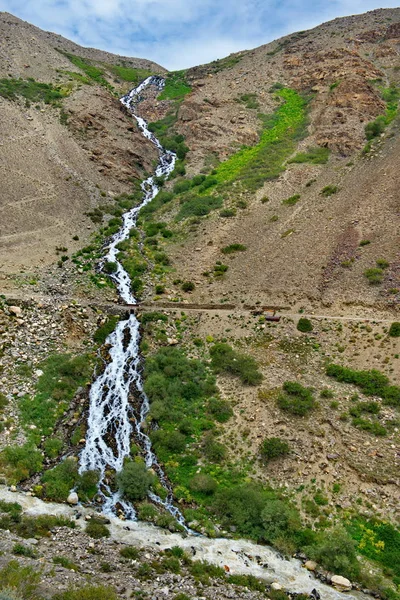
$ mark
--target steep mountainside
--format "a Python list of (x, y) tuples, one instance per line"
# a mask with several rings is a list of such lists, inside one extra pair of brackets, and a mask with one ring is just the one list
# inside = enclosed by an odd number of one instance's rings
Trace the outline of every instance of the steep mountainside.
[(27, 91), (24, 97), (14, 97), (11, 102), (4, 92), (0, 94), (1, 127), (0, 166), (2, 189), (0, 202), (1, 218), (1, 262), (7, 273), (18, 273), (19, 269), (53, 262), (56, 247), (78, 247), (71, 239), (75, 234), (85, 240), (90, 232), (91, 220), (83, 215), (106, 201), (108, 195), (132, 191), (131, 178), (142, 178), (145, 171), (151, 170), (157, 153), (136, 130), (131, 119), (121, 109), (118, 97), (132, 87), (132, 83), (152, 72), (161, 73), (165, 69), (149, 61), (116, 56), (109, 53), (83, 48), (55, 34), (45, 32), (6, 13), (0, 13), (0, 78), (11, 80), (9, 86), (19, 78), (28, 79), (60, 87), (63, 98), (47, 103), (41, 101), (33, 89)]
[[(352, 589), (387, 600), (400, 600), (400, 414), (400, 7), (343, 18), (192, 69), (170, 73), (154, 63), (84, 48), (0, 12), (0, 280), (0, 478), (0, 502), (0, 551), (0, 581), (31, 580), (41, 568), (39, 593), (47, 599), (66, 600), (166, 597), (178, 600), (233, 597), (285, 600), (282, 587), (297, 593), (281, 557), (265, 561), (252, 546), (241, 552), (235, 543), (242, 538), (273, 545), (286, 557), (298, 556), (317, 577), (340, 591)], [(106, 501), (123, 521), (133, 505), (140, 519), (189, 537), (178, 547), (168, 548), (164, 532), (155, 526), (145, 540), (130, 522), (120, 526), (96, 516)], [(242, 566), (235, 572), (215, 545), (212, 568), (191, 543), (193, 531), (226, 542)], [(144, 135), (118, 98), (150, 75), (155, 75), (131, 104), (165, 149), (162, 153)], [(57, 502), (58, 515), (72, 515), (87, 532), (69, 532), (70, 521), (29, 518), (9, 498), (18, 488), (21, 504), (47, 515), (50, 501)], [(109, 589), (51, 596), (55, 585), (60, 592), (86, 581), (114, 586), (117, 596)], [(140, 210), (136, 227), (127, 228), (122, 214), (141, 203), (157, 186), (159, 193)], [(314, 578), (292, 562), (294, 568), (311, 600), (319, 599)], [(146, 544), (151, 548), (113, 547), (114, 541)], [(162, 156), (163, 167), (140, 188)], [(129, 284), (118, 300), (115, 281)], [(70, 508), (81, 500), (90, 514)], [(21, 566), (7, 565), (13, 552)]]

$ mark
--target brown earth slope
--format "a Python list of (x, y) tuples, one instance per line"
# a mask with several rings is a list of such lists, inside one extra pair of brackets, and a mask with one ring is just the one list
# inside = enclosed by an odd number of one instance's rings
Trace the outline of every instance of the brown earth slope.
[[(12, 102), (0, 96), (0, 177), (2, 182), (0, 196), (0, 264), (5, 273), (17, 273), (22, 269), (54, 262), (54, 248), (67, 246), (73, 249), (79, 246), (70, 239), (77, 233), (83, 243), (94, 226), (84, 213), (105, 202), (112, 194), (132, 191), (131, 178), (142, 178), (145, 171), (151, 170), (156, 154), (152, 145), (148, 143), (138, 131), (132, 120), (121, 108), (117, 95), (133, 86), (105, 72), (105, 78), (116, 88), (113, 94), (103, 85), (90, 81), (91, 85), (82, 84), (70, 74), (84, 77), (84, 73), (56, 48), (87, 59), (101, 68), (118, 63), (137, 69), (162, 72), (163, 68), (142, 59), (126, 58), (95, 50), (82, 48), (58, 35), (45, 32), (6, 13), (0, 13), (0, 78), (33, 78), (38, 81), (63, 86), (69, 94), (62, 102), (62, 110), (43, 103), (28, 105), (23, 99)], [(63, 113), (68, 126), (59, 121)]]

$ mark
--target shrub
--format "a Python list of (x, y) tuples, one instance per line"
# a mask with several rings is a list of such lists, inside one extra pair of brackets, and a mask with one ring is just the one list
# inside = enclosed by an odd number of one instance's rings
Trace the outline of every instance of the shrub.
[(179, 194), (188, 190), (191, 188), (191, 181), (187, 179), (183, 179), (176, 182), (173, 187), (173, 191), (175, 194)]
[(307, 549), (308, 555), (322, 565), (328, 570), (352, 579), (357, 578), (360, 572), (360, 567), (357, 559), (355, 543), (344, 529), (339, 528), (326, 531), (320, 534), (316, 544)]
[(320, 391), (320, 397), (323, 398), (330, 399), (334, 397), (334, 393), (331, 389), (327, 388), (325, 388)]
[(224, 209), (219, 212), (219, 215), (224, 218), (228, 218), (233, 217), (236, 215), (236, 211), (233, 209)]
[(207, 406), (208, 410), (217, 421), (221, 423), (227, 422), (233, 414), (233, 410), (228, 402), (219, 398), (210, 398)]
[(58, 501), (66, 500), (72, 488), (74, 488), (79, 478), (77, 462), (74, 457), (69, 457), (52, 469), (46, 471), (42, 477), (42, 481), (44, 484), (44, 492), (46, 497), (53, 500)]
[(52, 559), (54, 564), (60, 565), (65, 568), (68, 569), (78, 572), (80, 570), (79, 566), (74, 563), (69, 558), (62, 556), (56, 556)]
[(195, 288), (195, 284), (191, 281), (186, 281), (182, 283), (181, 288), (184, 292), (190, 292), (194, 290)]
[(216, 481), (210, 475), (203, 473), (199, 473), (192, 478), (189, 483), (189, 487), (191, 491), (206, 495), (210, 495), (214, 494), (217, 489), (218, 485)]
[(23, 544), (17, 543), (16, 543), (13, 548), (12, 552), (16, 555), (21, 556), (32, 558), (36, 558), (37, 554), (34, 549), (29, 546), (24, 546)]
[(390, 327), (388, 334), (389, 336), (394, 337), (400, 337), (400, 322), (393, 322)]
[(164, 285), (160, 284), (157, 284), (155, 287), (155, 293), (158, 295), (164, 294), (165, 293), (165, 289)]
[(94, 539), (106, 538), (110, 537), (110, 532), (107, 526), (102, 522), (96, 518), (92, 518), (86, 525), (85, 531), (88, 535)]
[(282, 201), (282, 204), (290, 206), (292, 206), (296, 204), (300, 198), (301, 197), (300, 194), (296, 194)]
[(236, 351), (232, 347), (225, 343), (216, 343), (210, 350), (211, 361), (213, 369), (217, 372), (226, 372), (238, 376), (243, 383), (250, 385), (258, 385), (262, 379), (262, 374), (259, 372), (257, 364), (253, 357)]
[(326, 370), (327, 375), (333, 377), (339, 381), (356, 385), (367, 395), (375, 395), (384, 399), (385, 404), (393, 406), (400, 406), (400, 386), (389, 385), (389, 379), (382, 373), (377, 370), (373, 369), (369, 371), (359, 371), (333, 364), (329, 364)]
[(377, 267), (374, 267), (365, 270), (364, 275), (368, 280), (371, 285), (377, 285), (383, 282), (384, 272), (381, 268)]
[(338, 187), (334, 185), (327, 185), (329, 186), (325, 186), (321, 191), (321, 195), (328, 197), (338, 192)]
[(260, 450), (261, 455), (262, 459), (266, 462), (275, 458), (288, 454), (290, 449), (288, 443), (276, 437), (269, 438), (265, 438), (261, 445)]
[(209, 196), (199, 196), (189, 200), (183, 204), (179, 212), (176, 217), (176, 221), (180, 221), (187, 218), (191, 216), (204, 216), (209, 214), (213, 209), (221, 208), (223, 201), (221, 197)]
[(88, 586), (78, 589), (74, 589), (72, 588), (67, 591), (60, 593), (58, 593), (52, 597), (52, 600), (118, 600), (118, 597), (114, 589), (110, 587), (100, 586)]
[(297, 330), (304, 333), (313, 331), (313, 327), (312, 324), (310, 320), (306, 318), (300, 318), (297, 325)]
[(140, 500), (145, 498), (151, 486), (154, 482), (154, 477), (147, 469), (143, 463), (131, 462), (127, 462), (124, 466), (122, 470), (117, 476), (118, 485), (124, 496), (129, 500), (133, 501)]
[(93, 338), (96, 344), (103, 344), (107, 338), (114, 330), (119, 321), (119, 316), (109, 316), (106, 320), (95, 332)]
[[(20, 566), (16, 560), (12, 560), (1, 569), (0, 570), (0, 580), (3, 592), (7, 589), (10, 588), (16, 596), (16, 600), (20, 600), (20, 598), (24, 600), (33, 600), (37, 597), (35, 592), (41, 577), (41, 571), (28, 566)], [(11, 596), (10, 600), (14, 600), (12, 596)]]
[(221, 249), (222, 254), (231, 254), (240, 251), (244, 251), (248, 248), (246, 246), (238, 243), (234, 243), (234, 244), (229, 245)]
[(43, 444), (45, 452), (48, 457), (53, 459), (57, 457), (60, 453), (63, 447), (63, 440), (58, 438), (48, 438)]
[(0, 452), (0, 465), (4, 467), (8, 480), (12, 483), (17, 483), (27, 478), (42, 469), (43, 459), (40, 451), (30, 444), (26, 444), (22, 446), (7, 446)]
[(321, 147), (309, 147), (306, 152), (301, 152), (297, 154), (291, 159), (288, 162), (288, 164), (295, 163), (303, 163), (320, 164), (324, 164), (328, 162), (330, 152), (329, 148)]
[(360, 241), (359, 246), (362, 247), (370, 244), (371, 243), (370, 240), (365, 239)]
[(279, 395), (277, 401), (279, 407), (283, 410), (295, 415), (304, 416), (313, 410), (316, 406), (311, 388), (306, 388), (296, 382), (292, 382), (286, 381), (283, 386), (283, 390)]
[(379, 258), (381, 259), (377, 259), (376, 262), (377, 267), (382, 268), (380, 269), (385, 269), (389, 267), (389, 262), (385, 259)]
[(122, 557), (127, 559), (134, 560), (138, 559), (140, 555), (140, 553), (139, 549), (133, 546), (127, 546), (125, 547), (120, 549), (120, 552), (119, 552)]
[(226, 454), (226, 450), (225, 446), (217, 441), (212, 434), (208, 434), (205, 438), (203, 446), (204, 453), (208, 460), (212, 462), (221, 462), (225, 458)]
[(216, 277), (221, 277), (226, 273), (229, 268), (227, 265), (222, 264), (219, 262), (218, 261), (216, 265), (215, 265), (213, 270), (215, 278)]

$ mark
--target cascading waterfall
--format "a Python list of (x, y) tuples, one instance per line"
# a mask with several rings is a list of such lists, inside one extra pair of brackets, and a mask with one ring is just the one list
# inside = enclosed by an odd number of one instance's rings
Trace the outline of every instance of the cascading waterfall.
[[(180, 512), (173, 504), (172, 491), (152, 449), (149, 437), (143, 432), (141, 427), (149, 411), (149, 402), (143, 389), (139, 349), (140, 338), (139, 321), (133, 313), (127, 320), (119, 322), (113, 333), (107, 338), (106, 343), (110, 348), (110, 359), (103, 372), (91, 386), (87, 436), (85, 445), (80, 458), (80, 473), (89, 470), (95, 470), (100, 473), (99, 494), (103, 500), (103, 512), (114, 513), (117, 503), (121, 506), (126, 516), (135, 519), (135, 512), (132, 506), (123, 500), (119, 492), (112, 492), (105, 479), (106, 468), (118, 472), (122, 469), (124, 460), (130, 453), (131, 436), (133, 427), (147, 467), (154, 469), (167, 493), (165, 501), (153, 493), (148, 494), (153, 501), (163, 506), (186, 528), (183, 517)], [(159, 191), (153, 177), (163, 176), (167, 177), (174, 168), (176, 156), (173, 152), (164, 150), (157, 138), (149, 131), (146, 121), (135, 114), (135, 108), (140, 99), (140, 93), (147, 87), (154, 84), (159, 90), (163, 88), (165, 81), (162, 77), (153, 76), (148, 78), (121, 99), (122, 104), (131, 112), (144, 136), (156, 146), (159, 152), (159, 162), (154, 175), (142, 182), (143, 198), (141, 204), (125, 213), (122, 226), (118, 232), (112, 237), (102, 264), (108, 261), (117, 264), (117, 269), (111, 276), (115, 282), (120, 296), (128, 304), (133, 305), (138, 302), (132, 293), (130, 277), (118, 260), (118, 244), (129, 237), (130, 230), (135, 227), (140, 209), (151, 201)], [(134, 391), (139, 408), (135, 410), (130, 401), (130, 396)]]

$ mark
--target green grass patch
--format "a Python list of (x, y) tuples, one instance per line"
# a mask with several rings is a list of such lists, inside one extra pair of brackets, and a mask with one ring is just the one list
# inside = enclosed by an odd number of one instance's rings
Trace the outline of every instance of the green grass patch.
[(384, 101), (386, 102), (387, 106), (384, 114), (379, 116), (373, 121), (369, 123), (365, 126), (365, 135), (367, 140), (371, 141), (381, 135), (389, 124), (394, 120), (397, 115), (398, 109), (398, 105), (400, 98), (400, 89), (393, 84), (388, 88), (381, 88), (381, 94)]
[(31, 78), (26, 79), (2, 78), (0, 81), (0, 95), (8, 100), (14, 101), (19, 97), (25, 98), (28, 103), (39, 102), (43, 102), (46, 104), (58, 104), (61, 99), (67, 95), (60, 88), (56, 87), (51, 84), (41, 83)]
[(288, 162), (288, 164), (297, 163), (325, 164), (327, 163), (329, 158), (330, 152), (329, 148), (321, 147), (309, 147), (306, 152), (302, 152), (298, 153), (292, 158)]
[(118, 78), (125, 82), (134, 83), (132, 84), (137, 85), (142, 81), (153, 75), (152, 71), (144, 69), (130, 67), (118, 65), (108, 65), (108, 69)]
[(242, 252), (246, 250), (247, 248), (244, 244), (235, 243), (229, 245), (222, 248), (221, 251), (224, 254), (232, 254), (238, 252)]
[[(26, 396), (20, 399), (20, 407), (21, 421), (25, 428), (30, 441), (39, 443), (41, 436), (50, 436), (58, 419), (64, 414), (74, 396), (76, 390), (91, 380), (94, 364), (94, 357), (91, 353), (73, 357), (69, 354), (56, 354), (46, 359), (40, 366), (43, 371), (36, 386), (36, 392), (33, 398)], [(36, 429), (30, 429), (30, 425), (35, 425)]]
[(57, 49), (59, 52), (69, 59), (71, 63), (82, 70), (90, 80), (106, 88), (110, 91), (113, 91), (113, 88), (104, 77), (105, 71), (104, 69), (94, 65), (92, 61), (61, 50)]
[(284, 200), (283, 199), (282, 204), (285, 205), (290, 206), (294, 206), (299, 200), (301, 196), (299, 195), (301, 194), (296, 194)]
[(104, 323), (98, 328), (94, 334), (93, 338), (96, 344), (104, 344), (106, 339), (114, 330), (120, 319), (120, 317), (116, 315), (111, 315), (113, 316), (108, 316)]
[(292, 414), (300, 416), (304, 416), (310, 413), (317, 405), (314, 398), (312, 389), (304, 387), (300, 383), (287, 381), (283, 386), (282, 391), (279, 395), (277, 401), (278, 406), (283, 410)]
[(215, 177), (218, 183), (224, 183), (234, 181), (242, 181), (244, 186), (253, 191), (262, 186), (265, 181), (277, 177), (284, 169), (283, 163), (295, 149), (297, 140), (301, 139), (305, 134), (307, 121), (306, 114), (306, 100), (293, 90), (289, 89), (281, 89), (276, 94), (285, 101), (273, 115), (263, 116), (263, 129), (259, 143), (253, 147), (244, 147), (217, 167)]
[(165, 81), (165, 86), (161, 93), (159, 94), (158, 99), (161, 100), (179, 100), (184, 98), (184, 96), (191, 92), (191, 87), (186, 80), (186, 70), (181, 70), (179, 71), (175, 71), (168, 74)]
[(95, 471), (86, 471), (81, 476), (78, 472), (78, 465), (75, 457), (68, 457), (52, 469), (47, 470), (43, 475), (41, 479), (43, 486), (42, 495), (48, 499), (56, 501), (65, 501), (67, 498), (72, 488), (74, 488), (81, 500), (88, 501), (92, 499), (97, 492), (97, 485), (99, 478), (99, 474)]
[(367, 520), (361, 517), (356, 517), (351, 520), (347, 528), (352, 537), (357, 543), (357, 550), (364, 556), (376, 562), (390, 571), (390, 575), (397, 578), (397, 584), (400, 583), (400, 530), (389, 523), (373, 519)]

